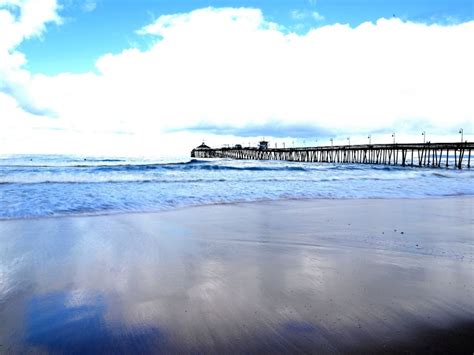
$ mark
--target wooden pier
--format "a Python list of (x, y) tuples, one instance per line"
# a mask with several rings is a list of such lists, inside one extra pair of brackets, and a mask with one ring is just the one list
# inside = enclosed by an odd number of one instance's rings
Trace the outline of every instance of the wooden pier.
[(197, 158), (224, 158), (258, 160), (280, 160), (300, 162), (329, 163), (372, 164), (379, 164), (405, 166), (442, 167), (451, 167), (459, 169), (471, 167), (471, 153), (474, 148), (474, 142), (454, 143), (384, 144), (354, 145), (327, 146), (292, 148), (268, 148), (264, 149), (255, 147), (211, 148), (203, 145), (192, 150), (191, 156)]

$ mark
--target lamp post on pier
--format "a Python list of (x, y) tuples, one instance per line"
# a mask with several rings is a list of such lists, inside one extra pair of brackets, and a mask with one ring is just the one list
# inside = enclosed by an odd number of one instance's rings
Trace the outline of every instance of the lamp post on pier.
[(463, 129), (462, 127), (459, 131), (459, 132), (461, 135), (461, 144), (463, 141)]
[(333, 138), (330, 138), (331, 146), (332, 148), (333, 144)]
[(393, 144), (395, 144), (396, 141), (395, 132), (392, 133), (393, 140)]
[(350, 146), (351, 145), (350, 142), (350, 137), (347, 137), (348, 145)]
[(369, 136), (367, 137), (369, 141), (369, 145), (371, 145), (371, 137), (372, 139), (371, 135), (367, 135)]
[(422, 133), (423, 139), (423, 143), (427, 142), (426, 141), (426, 133), (424, 130)]

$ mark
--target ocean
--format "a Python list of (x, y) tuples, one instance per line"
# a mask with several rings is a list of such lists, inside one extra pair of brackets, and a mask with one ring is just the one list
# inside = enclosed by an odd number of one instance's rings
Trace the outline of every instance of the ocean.
[(437, 169), (429, 168), (370, 165), (288, 162), (284, 161), (251, 161), (219, 159), (213, 160), (192, 159), (187, 157), (172, 159), (153, 159), (38, 155), (32, 156), (0, 156), (0, 219), (31, 218), (53, 216), (161, 211), (183, 207), (213, 204), (290, 199), (349, 199), (372, 198), (421, 198), (466, 195), (474, 195), (474, 170)]

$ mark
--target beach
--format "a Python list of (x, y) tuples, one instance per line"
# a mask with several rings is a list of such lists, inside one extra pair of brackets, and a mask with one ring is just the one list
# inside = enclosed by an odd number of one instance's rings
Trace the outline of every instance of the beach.
[(318, 199), (222, 204), (182, 208), (161, 212), (0, 220), (0, 353), (190, 353), (293, 353), (302, 352), (335, 353), (473, 353), (474, 343), (474, 198), (458, 196), (418, 199)]

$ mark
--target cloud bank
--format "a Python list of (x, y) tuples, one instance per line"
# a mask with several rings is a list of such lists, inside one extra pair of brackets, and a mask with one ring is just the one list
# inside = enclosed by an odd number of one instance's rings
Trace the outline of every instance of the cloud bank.
[[(27, 8), (38, 1), (0, 1), (0, 33), (11, 29), (12, 35), (0, 42), (0, 123), (0, 141), (14, 151), (23, 143), (48, 146), (50, 150), (101, 149), (108, 153), (122, 151), (167, 153), (188, 150), (208, 132), (211, 143), (220, 144), (240, 136), (262, 136), (262, 127), (278, 126), (264, 136), (285, 137), (280, 127), (288, 127), (287, 137), (297, 134), (303, 138), (302, 127), (307, 127), (311, 135), (333, 134), (363, 136), (370, 132), (399, 131), (406, 134), (417, 134), (421, 122), (434, 133), (453, 132), (462, 126), (468, 131), (472, 129), (474, 118), (472, 99), (474, 95), (474, 53), (471, 43), (474, 33), (474, 21), (448, 26), (406, 22), (393, 18), (364, 23), (354, 28), (341, 24), (322, 26), (299, 36), (281, 25), (266, 20), (260, 10), (245, 8), (205, 8), (186, 13), (163, 16), (137, 31), (151, 42), (147, 50), (127, 49), (118, 54), (105, 54), (96, 61), (96, 71), (82, 74), (34, 75), (23, 69), (26, 58), (15, 49), (22, 40), (43, 34), (47, 23), (60, 23), (57, 4), (52, 0), (43, 2), (40, 19), (31, 20), (27, 15)], [(46, 126), (36, 130), (27, 137), (20, 132), (39, 123)], [(14, 6), (21, 8), (21, 17), (14, 18)]]

